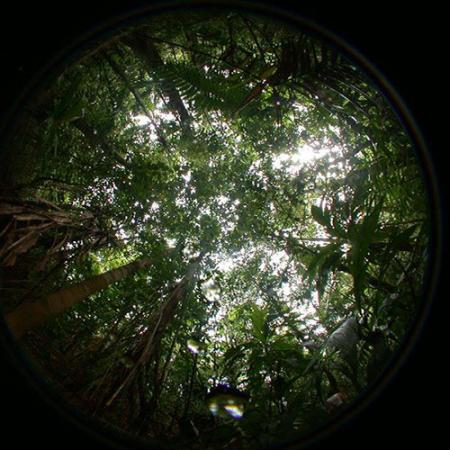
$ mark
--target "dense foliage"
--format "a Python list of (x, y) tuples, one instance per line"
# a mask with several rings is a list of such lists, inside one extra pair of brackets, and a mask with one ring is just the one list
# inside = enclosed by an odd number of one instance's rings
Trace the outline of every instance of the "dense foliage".
[(91, 49), (44, 88), (25, 109), (7, 153), (3, 154), (0, 219), (3, 304), (6, 315), (58, 292), (63, 288), (145, 258), (145, 266), (131, 272), (27, 332), (22, 340), (54, 386), (82, 410), (139, 436), (172, 441), (187, 440), (183, 448), (263, 448), (293, 432), (305, 434), (326, 422), (359, 396), (380, 375), (411, 326), (420, 302), (429, 231), (427, 201), (418, 163), (410, 141), (387, 101), (355, 65), (314, 36), (258, 17), (237, 13), (223, 14), (186, 13), (152, 18)]

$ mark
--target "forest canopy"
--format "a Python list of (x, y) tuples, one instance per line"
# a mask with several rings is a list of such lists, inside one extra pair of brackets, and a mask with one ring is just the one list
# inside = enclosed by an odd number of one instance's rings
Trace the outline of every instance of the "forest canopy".
[(24, 108), (0, 160), (0, 226), (1, 306), (12, 334), (23, 344), (50, 386), (85, 413), (134, 435), (183, 448), (266, 448), (293, 434), (305, 436), (338, 415), (378, 380), (407, 335), (421, 306), (430, 232), (429, 203), (415, 147), (385, 96), (353, 61), (313, 34), (255, 15), (223, 11), (162, 14), (123, 29), (107, 41), (92, 46), (42, 87)]

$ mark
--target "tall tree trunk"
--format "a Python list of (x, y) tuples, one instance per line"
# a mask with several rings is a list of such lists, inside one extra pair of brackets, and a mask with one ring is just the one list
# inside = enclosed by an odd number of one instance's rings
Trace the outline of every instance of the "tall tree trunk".
[[(157, 73), (159, 69), (164, 67), (164, 63), (156, 47), (150, 38), (144, 38), (136, 34), (127, 36), (124, 40), (124, 43), (131, 49), (137, 58), (143, 62), (148, 73), (152, 78)], [(177, 89), (167, 80), (162, 80), (160, 83), (161, 94), (168, 99), (169, 106), (172, 111), (178, 115), (182, 126), (185, 130), (189, 130), (190, 126), (191, 118)]]
[(32, 329), (43, 324), (51, 317), (67, 310), (74, 305), (110, 285), (134, 273), (140, 269), (150, 266), (152, 260), (148, 258), (142, 258), (123, 266), (93, 277), (69, 287), (60, 290), (32, 303), (23, 304), (10, 313), (5, 316), (8, 325), (12, 333), (16, 338), (20, 338), (26, 333)]
[(106, 51), (102, 53), (103, 57), (107, 62), (116, 74), (128, 89), (134, 96), (136, 101), (140, 108), (149, 120), (153, 126), (157, 135), (159, 140), (163, 147), (167, 148), (167, 142), (163, 134), (162, 134), (159, 126), (156, 122), (155, 118), (150, 110), (146, 107), (145, 103), (140, 94), (138, 90), (134, 88), (132, 82), (128, 78), (126, 74), (122, 69), (119, 64), (116, 63), (113, 58), (109, 56)]
[(142, 366), (152, 359), (156, 350), (158, 349), (167, 327), (175, 315), (179, 303), (185, 296), (188, 283), (192, 281), (196, 276), (204, 253), (201, 253), (198, 257), (193, 260), (188, 267), (185, 275), (174, 287), (170, 295), (162, 304), (151, 320), (150, 326), (145, 337), (146, 341), (143, 342), (143, 348), (137, 360), (125, 378), (106, 403), (106, 406), (110, 406), (115, 399), (119, 394), (134, 378)]

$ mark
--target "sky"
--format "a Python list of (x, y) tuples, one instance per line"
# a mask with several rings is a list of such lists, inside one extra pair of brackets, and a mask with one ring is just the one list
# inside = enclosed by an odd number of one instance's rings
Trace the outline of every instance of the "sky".
[[(296, 176), (301, 168), (328, 154), (328, 158), (332, 161), (342, 156), (342, 148), (336, 145), (324, 148), (315, 148), (306, 144), (296, 148), (292, 151), (288, 151), (274, 155), (272, 159), (272, 167), (277, 170), (281, 170), (292, 176)], [(215, 269), (225, 274), (230, 272), (245, 262), (247, 249), (232, 255), (217, 254), (212, 256), (217, 262)], [(290, 305), (292, 310), (302, 316), (317, 317), (316, 310), (318, 302), (318, 292), (312, 289), (310, 301)], [(270, 251), (270, 266), (268, 270), (273, 269), (274, 273), (278, 272), (289, 263), (289, 255), (283, 250), (275, 252)], [(296, 283), (302, 280), (298, 274), (297, 279), (294, 283), (290, 281), (281, 284), (279, 291), (281, 297), (288, 299), (296, 288)], [(149, 119), (146, 115), (136, 115), (132, 119), (135, 124), (142, 127), (149, 126), (154, 139), (158, 138)], [(222, 304), (214, 317), (210, 319), (211, 325), (216, 324), (225, 317), (229, 311), (229, 305)], [(204, 285), (205, 296), (211, 300), (217, 300), (218, 292), (212, 281)], [(156, 116), (163, 120), (173, 120), (171, 114), (163, 114), (156, 110)], [(210, 338), (218, 339), (217, 331), (214, 326), (208, 333)], [(191, 175), (189, 172), (182, 175), (186, 185), (190, 182)], [(227, 203), (229, 199), (224, 196), (217, 199), (218, 202)], [(254, 302), (264, 308), (264, 302), (262, 298)], [(317, 237), (324, 235), (318, 226)], [(261, 267), (261, 270), (267, 270), (269, 267)], [(257, 163), (253, 170), (258, 171)]]

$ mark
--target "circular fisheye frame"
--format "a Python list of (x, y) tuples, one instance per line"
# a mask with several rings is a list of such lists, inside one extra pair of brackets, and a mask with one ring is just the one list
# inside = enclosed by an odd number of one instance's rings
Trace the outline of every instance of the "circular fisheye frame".
[(330, 33), (307, 21), (254, 3), (253, 7), (145, 8), (91, 34), (50, 67), (17, 108), (3, 140), (0, 156), (0, 231), (1, 305), (4, 322), (3, 342), (34, 386), (65, 420), (107, 443), (123, 448), (243, 449), (294, 448), (313, 443), (368, 406), (408, 355), (424, 319), (435, 282), (440, 241), (437, 192), (427, 151), (417, 127), (393, 89), (361, 55)]

